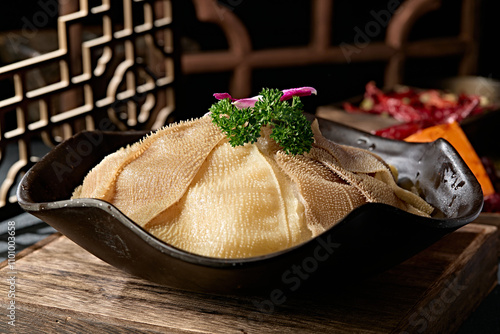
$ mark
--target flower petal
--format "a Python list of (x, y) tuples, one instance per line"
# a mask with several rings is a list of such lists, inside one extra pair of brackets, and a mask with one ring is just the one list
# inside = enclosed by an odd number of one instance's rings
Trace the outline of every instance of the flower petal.
[[(240, 109), (253, 107), (258, 100), (262, 95), (255, 96), (250, 98), (236, 99), (232, 97), (229, 93), (214, 93), (213, 95), (216, 99), (221, 100), (227, 98), (231, 100), (236, 107)], [(282, 101), (290, 99), (294, 96), (308, 96), (314, 94), (316, 95), (317, 93), (316, 89), (312, 87), (302, 87), (298, 88), (287, 89), (283, 90), (283, 95), (280, 100)]]
[(240, 109), (246, 108), (253, 107), (257, 101), (258, 101), (261, 96), (259, 95), (257, 96), (249, 98), (239, 99), (238, 99), (233, 102), (233, 105)]
[(312, 87), (302, 87), (298, 88), (295, 88), (283, 90), (283, 95), (280, 100), (282, 101), (290, 99), (294, 96), (308, 96), (313, 94), (316, 95), (317, 93), (316, 89)]
[(232, 101), (236, 100), (234, 99), (233, 99), (229, 93), (214, 93), (213, 95), (216, 99), (220, 100), (228, 98), (229, 99)]

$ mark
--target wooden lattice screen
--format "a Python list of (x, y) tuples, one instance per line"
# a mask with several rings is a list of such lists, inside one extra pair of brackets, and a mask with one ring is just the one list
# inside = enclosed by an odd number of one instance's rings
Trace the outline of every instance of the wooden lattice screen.
[[(93, 7), (88, 0), (60, 1), (57, 31), (58, 46), (56, 50), (4, 66), (0, 68), (0, 80), (10, 84), (13, 94), (0, 102), (0, 147), (1, 161), (8, 170), (7, 175), (0, 188), (0, 213), (6, 215), (17, 207), (14, 189), (20, 176), (39, 159), (34, 154), (32, 146), (36, 139), (41, 140), (47, 145), (53, 146), (81, 129), (121, 130), (143, 128), (157, 128), (163, 125), (175, 108), (174, 87), (177, 53), (173, 30), (172, 2), (168, 0), (127, 0), (119, 1), (103, 0)], [(32, 72), (49, 68), (56, 73), (55, 78), (41, 86), (29, 79)], [(18, 159), (8, 167), (4, 158), (8, 150), (18, 151)]]
[[(456, 5), (461, 5), (459, 35), (411, 41), (408, 36), (418, 20), (427, 13), (438, 10), (442, 4), (442, 0), (388, 0), (386, 9), (373, 11), (372, 20), (362, 27), (358, 27), (365, 35), (362, 41), (356, 41), (339, 45), (332, 45), (332, 33), (333, 15), (337, 1), (333, 0), (311, 0), (311, 24), (309, 41), (308, 45), (255, 50), (252, 45), (252, 39), (244, 24), (232, 10), (231, 6), (243, 5), (244, 0), (227, 1), (229, 6), (217, 5), (217, 0), (192, 0), (195, 7), (198, 20), (202, 22), (209, 22), (220, 26), (227, 40), (228, 46), (227, 50), (186, 54), (182, 56), (182, 74), (191, 74), (217, 72), (231, 72), (230, 93), (236, 97), (247, 97), (251, 92), (253, 71), (258, 69), (326, 64), (338, 64), (359, 63), (375, 61), (386, 62), (384, 85), (390, 87), (402, 83), (406, 61), (413, 58), (436, 58), (450, 56), (462, 57), (457, 74), (474, 74), (477, 66), (478, 40), (478, 30), (477, 26), (479, 0), (463, 0)], [(385, 27), (385, 40), (379, 41), (371, 40), (373, 36), (381, 33)], [(360, 11), (370, 11), (370, 8), (360, 8)]]

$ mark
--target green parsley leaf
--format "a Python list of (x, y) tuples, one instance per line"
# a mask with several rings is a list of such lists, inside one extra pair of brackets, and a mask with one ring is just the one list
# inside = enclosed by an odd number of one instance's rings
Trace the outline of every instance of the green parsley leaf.
[(240, 109), (233, 105), (229, 99), (223, 99), (212, 105), (210, 109), (212, 121), (228, 136), (230, 144), (234, 147), (256, 142), (260, 135), (261, 127), (267, 125), (271, 126), (272, 130), (270, 137), (278, 143), (286, 153), (295, 155), (309, 152), (312, 146), (314, 140), (310, 122), (303, 116), (303, 105), (298, 96), (294, 96), (290, 105), (289, 101), (279, 101), (283, 94), (280, 90), (264, 88), (260, 93), (261, 97), (257, 102), (256, 100), (254, 107)]

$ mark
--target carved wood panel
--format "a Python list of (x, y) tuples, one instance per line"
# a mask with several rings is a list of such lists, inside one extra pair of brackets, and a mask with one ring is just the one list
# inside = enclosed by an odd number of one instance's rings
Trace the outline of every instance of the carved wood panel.
[[(2, 212), (17, 204), (13, 190), (19, 177), (39, 159), (33, 155), (33, 144), (39, 137), (46, 145), (53, 146), (80, 130), (98, 128), (108, 130), (147, 129), (159, 128), (167, 122), (175, 108), (175, 84), (178, 52), (174, 37), (173, 3), (169, 0), (125, 0), (119, 1), (103, 0), (98, 4), (89, 5), (89, 0), (60, 1), (59, 16), (57, 22), (57, 49), (53, 51), (0, 67), (0, 80), (10, 83), (13, 94), (0, 102), (0, 162), (9, 170), (0, 187), (0, 208)], [(31, 80), (30, 73), (48, 68), (52, 70), (54, 79), (41, 85)], [(18, 159), (9, 166), (5, 166), (6, 149), (17, 151)]]

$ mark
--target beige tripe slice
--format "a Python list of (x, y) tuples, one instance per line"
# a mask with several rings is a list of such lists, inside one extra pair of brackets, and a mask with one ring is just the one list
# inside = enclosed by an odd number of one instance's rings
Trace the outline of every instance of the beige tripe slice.
[(346, 183), (335, 175), (324, 165), (315, 160), (309, 158), (302, 155), (296, 156), (291, 156), (281, 152), (277, 152), (275, 157), (278, 164), (293, 180), (297, 184), (303, 202), (305, 207), (305, 213), (307, 220), (307, 226), (311, 230), (313, 237), (328, 229), (354, 209), (362, 204), (366, 203), (366, 199), (361, 192), (351, 185)]
[(287, 248), (313, 237), (306, 225), (303, 206), (290, 179), (284, 174), (270, 157), (255, 144), (235, 147), (231, 147), (227, 141), (215, 148), (196, 176), (186, 193), (179, 202), (165, 211), (145, 226), (152, 234), (179, 248), (202, 255), (224, 258), (242, 258), (267, 254)]
[(169, 244), (193, 253), (217, 258), (242, 258), (266, 254), (293, 246), (310, 239), (334, 225), (355, 208), (367, 202), (382, 202), (417, 214), (429, 215), (433, 208), (416, 195), (399, 187), (389, 166), (377, 156), (368, 151), (332, 143), (321, 135), (316, 121), (313, 125), (315, 143), (310, 152), (299, 156), (287, 156), (269, 136), (271, 129), (263, 128), (259, 142), (233, 148), (218, 128), (212, 124), (210, 117), (206, 116), (199, 119), (166, 127), (138, 142), (108, 156), (88, 174), (81, 186), (75, 190), (73, 198), (93, 197), (103, 199), (113, 204), (126, 215), (151, 233)]
[(184, 122), (161, 129), (152, 134), (141, 141), (122, 149), (108, 156), (87, 175), (80, 189), (76, 188), (73, 198), (97, 198), (105, 200), (113, 204), (139, 225), (143, 225), (181, 198), (206, 158), (212, 150), (225, 136), (212, 123), (210, 117), (204, 117), (192, 121)]
[(398, 186), (391, 169), (380, 157), (366, 150), (334, 143), (322, 136), (319, 127), (317, 120), (315, 120), (312, 125), (315, 140), (314, 145), (310, 152), (304, 155), (324, 164), (342, 179), (356, 188), (365, 196), (367, 202), (375, 202), (388, 204), (409, 212), (425, 216), (430, 215), (434, 208), (419, 196)]

